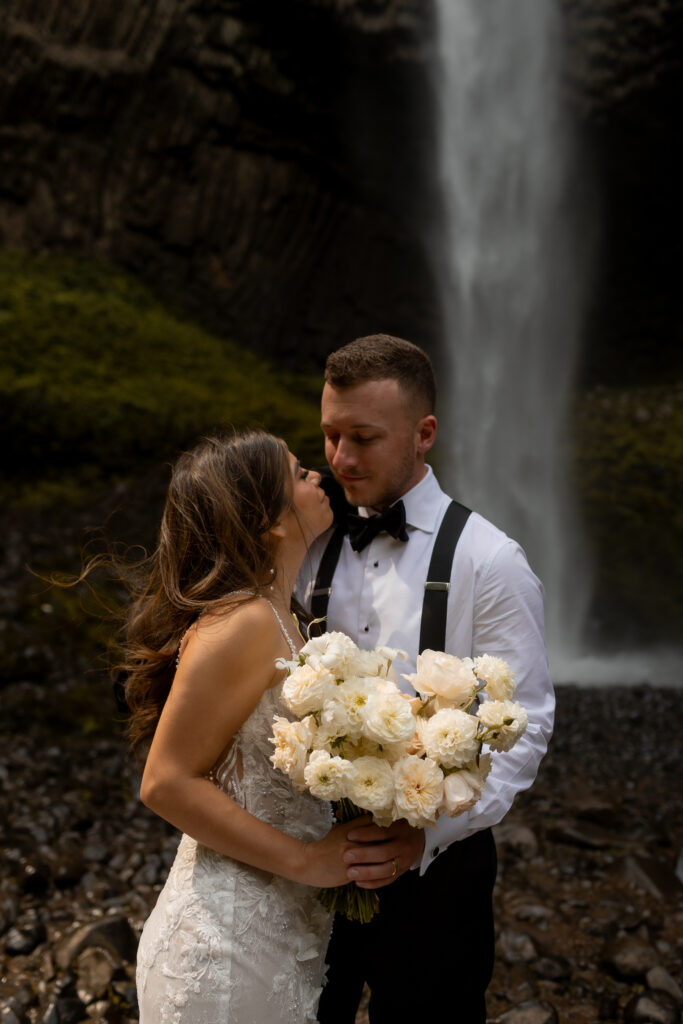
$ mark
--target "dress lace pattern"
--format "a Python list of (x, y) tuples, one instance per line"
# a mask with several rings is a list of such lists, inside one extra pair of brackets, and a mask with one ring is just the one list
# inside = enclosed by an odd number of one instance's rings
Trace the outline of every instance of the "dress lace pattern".
[[(184, 835), (167, 881), (142, 933), (138, 953), (137, 980), (141, 1024), (296, 1024), (315, 1020), (332, 917), (319, 904), (313, 888), (264, 872), (216, 853)], [(332, 816), (329, 805), (295, 789), (285, 775), (275, 771), (269, 759), (273, 748), (269, 742), (274, 714), (286, 714), (279, 685), (265, 692), (255, 710), (236, 734), (222, 763), (211, 774), (215, 785), (252, 814), (293, 837), (308, 841), (320, 838), (331, 828)], [(297, 651), (280, 621), (293, 653)]]

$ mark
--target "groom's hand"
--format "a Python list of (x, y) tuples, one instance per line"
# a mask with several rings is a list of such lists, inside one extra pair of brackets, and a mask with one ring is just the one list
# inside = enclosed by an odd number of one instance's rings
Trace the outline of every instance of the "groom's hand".
[(343, 859), (348, 866), (347, 877), (361, 888), (373, 889), (389, 885), (421, 858), (425, 844), (424, 830), (411, 827), (405, 819), (401, 819), (386, 828), (371, 824), (352, 828), (346, 836), (355, 845), (344, 852)]

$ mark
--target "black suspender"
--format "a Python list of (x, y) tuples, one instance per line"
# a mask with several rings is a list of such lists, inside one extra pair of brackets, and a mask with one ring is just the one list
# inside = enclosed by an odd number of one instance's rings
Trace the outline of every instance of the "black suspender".
[(346, 532), (344, 525), (338, 525), (335, 529), (323, 553), (316, 578), (311, 600), (311, 612), (314, 620), (326, 618), (332, 580), (339, 558), (344, 536)]
[[(419, 652), (427, 649), (444, 650), (445, 643), (448, 595), (454, 554), (460, 535), (470, 513), (469, 509), (455, 501), (451, 501), (442, 520), (435, 542), (425, 584), (420, 635)], [(343, 526), (337, 526), (323, 554), (316, 578), (311, 601), (311, 611), (315, 619), (326, 618), (332, 581), (341, 551), (345, 530)]]
[(470, 514), (470, 509), (453, 500), (447, 509), (438, 532), (433, 549), (425, 584), (419, 644), (419, 652), (429, 649), (437, 651), (445, 650), (448, 596), (455, 549), (463, 528)]

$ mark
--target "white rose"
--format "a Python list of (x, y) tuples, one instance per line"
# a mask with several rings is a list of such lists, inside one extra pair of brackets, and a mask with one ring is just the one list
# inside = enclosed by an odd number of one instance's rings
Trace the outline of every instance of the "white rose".
[(353, 762), (354, 772), (350, 779), (349, 794), (352, 801), (359, 807), (374, 813), (387, 813), (392, 806), (394, 794), (394, 778), (391, 767), (384, 759), (378, 757), (366, 756), (359, 758)]
[(494, 751), (505, 751), (510, 749), (524, 732), (528, 722), (528, 715), (525, 708), (519, 702), (506, 701), (485, 701), (478, 709), (477, 716), (485, 727), (487, 732), (481, 737)]
[(313, 737), (312, 722), (307, 718), (301, 721), (291, 722), (281, 716), (275, 716), (273, 723), (273, 737), (268, 741), (274, 744), (275, 750), (270, 759), (275, 768), (288, 775), (299, 788), (304, 786), (304, 772), (308, 751), (311, 745)]
[(445, 768), (461, 767), (473, 759), (479, 751), (479, 744), (477, 737), (479, 726), (477, 718), (461, 710), (453, 708), (447, 708), (439, 711), (422, 725), (420, 737), (427, 755)]
[(468, 658), (463, 660), (443, 652), (437, 652), (428, 649), (418, 656), (415, 674), (405, 674), (404, 678), (409, 681), (416, 691), (424, 696), (436, 694), (461, 706), (471, 700), (477, 689), (477, 681), (472, 668), (472, 661)]
[(514, 675), (508, 663), (502, 659), (487, 654), (474, 659), (474, 672), (477, 678), (485, 682), (485, 691), (491, 700), (511, 700), (515, 690)]
[(444, 781), (443, 800), (441, 810), (449, 816), (454, 817), (472, 808), (480, 798), (483, 790), (485, 781), (481, 774), (473, 769), (461, 769), (446, 776)]
[(322, 666), (329, 670), (338, 679), (343, 679), (349, 676), (361, 674), (357, 667), (362, 653), (350, 637), (340, 632), (330, 632), (308, 641), (301, 650), (300, 654), (305, 658), (307, 663), (315, 667)]
[(328, 752), (321, 750), (315, 750), (311, 754), (304, 771), (305, 782), (312, 795), (322, 800), (335, 801), (347, 796), (354, 769), (350, 761), (338, 756), (331, 757)]
[(433, 823), (442, 800), (444, 777), (438, 765), (429, 758), (421, 758), (414, 755), (407, 755), (399, 760), (393, 767), (395, 791), (394, 806), (396, 816), (406, 818), (413, 827), (424, 827)]
[(365, 709), (363, 731), (365, 735), (381, 744), (406, 742), (412, 739), (416, 726), (415, 720), (410, 703), (400, 695), (392, 694), (374, 693), (370, 699)]
[(292, 712), (299, 717), (321, 709), (328, 694), (336, 685), (334, 676), (325, 668), (320, 665), (316, 667), (307, 664), (298, 667), (284, 682), (282, 692), (283, 701)]

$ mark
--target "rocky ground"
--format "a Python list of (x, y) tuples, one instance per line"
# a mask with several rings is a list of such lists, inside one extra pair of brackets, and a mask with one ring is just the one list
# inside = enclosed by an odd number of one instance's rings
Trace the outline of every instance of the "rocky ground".
[[(593, 690), (564, 687), (559, 689), (556, 733), (534, 788), (520, 799), (497, 832), (500, 865), (496, 896), (498, 938), (496, 970), (489, 992), (489, 1018), (501, 1024), (595, 1024), (599, 1021), (680, 1024), (683, 1005), (683, 801), (681, 745), (683, 706), (678, 691), (646, 687)], [(137, 936), (171, 863), (177, 839), (172, 830), (137, 802), (137, 776), (118, 729), (59, 735), (44, 708), (67, 697), (26, 682), (2, 690), (0, 773), (0, 826), (6, 838), (1, 854), (0, 903), (0, 1021), (4, 1024), (74, 1024), (87, 1020), (123, 1024), (137, 1019), (133, 978)]]

